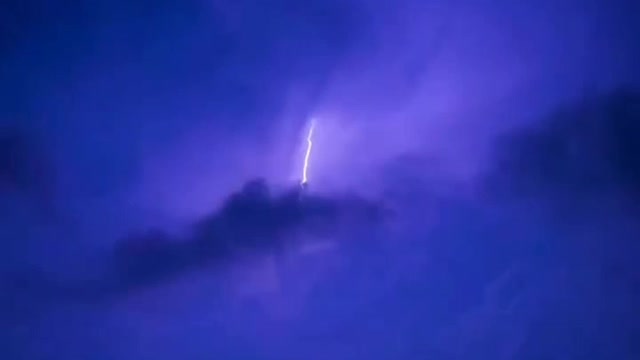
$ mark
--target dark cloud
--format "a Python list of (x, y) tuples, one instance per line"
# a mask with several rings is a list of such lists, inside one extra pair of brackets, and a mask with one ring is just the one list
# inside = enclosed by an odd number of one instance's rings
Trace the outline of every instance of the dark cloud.
[[(632, 325), (640, 319), (640, 315), (632, 305), (638, 298), (637, 262), (640, 257), (640, 248), (637, 243), (638, 194), (639, 148), (640, 92), (626, 88), (606, 94), (588, 97), (578, 103), (564, 106), (539, 125), (512, 134), (501, 146), (493, 175), (487, 179), (490, 193), (512, 209), (513, 228), (519, 236), (519, 246), (524, 257), (520, 262), (530, 264), (526, 284), (538, 283), (538, 289), (526, 295), (520, 294), (521, 304), (515, 306), (513, 316), (527, 317), (526, 333), (515, 356), (530, 359), (559, 354), (577, 358), (607, 358), (614, 355), (623, 357), (637, 354), (638, 349), (631, 339), (638, 336)], [(536, 298), (540, 300), (534, 307), (530, 301)], [(589, 345), (576, 347), (576, 341)]]
[(490, 177), (488, 184), (508, 193), (538, 198), (549, 197), (559, 201), (563, 198), (572, 202), (593, 199), (622, 201), (630, 205), (638, 195), (638, 161), (639, 151), (636, 140), (640, 135), (638, 120), (640, 116), (640, 93), (632, 88), (626, 88), (604, 95), (594, 95), (574, 104), (564, 106), (541, 124), (506, 137), (498, 153), (495, 173), (498, 177)]
[(166, 284), (190, 271), (206, 267), (215, 267), (231, 263), (239, 257), (252, 253), (279, 253), (286, 247), (294, 246), (298, 236), (310, 232), (329, 236), (339, 234), (341, 227), (352, 229), (359, 226), (379, 226), (388, 213), (381, 205), (356, 196), (336, 197), (319, 196), (302, 189), (295, 189), (284, 194), (270, 194), (267, 185), (260, 179), (249, 183), (240, 191), (230, 196), (221, 209), (197, 222), (190, 231), (191, 236), (179, 237), (171, 236), (159, 231), (149, 231), (139, 235), (133, 235), (121, 240), (112, 255), (104, 275), (86, 282), (65, 282), (48, 276), (36, 270), (8, 277), (5, 292), (12, 293), (28, 302), (40, 300), (53, 303), (66, 302), (89, 303), (114, 300), (140, 289)]

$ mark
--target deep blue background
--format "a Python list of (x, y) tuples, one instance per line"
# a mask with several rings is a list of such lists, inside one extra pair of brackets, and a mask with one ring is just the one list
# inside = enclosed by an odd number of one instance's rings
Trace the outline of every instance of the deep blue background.
[[(105, 1), (3, 1), (0, 10), (0, 359), (633, 359), (638, 357), (639, 245), (637, 241), (640, 96), (640, 3), (636, 1), (541, 1), (529, 4), (510, 1), (237, 1), (217, 0)], [(319, 117), (310, 188), (302, 195), (282, 191), (298, 188), (288, 173), (297, 168), (296, 147), (304, 143), (304, 129), (311, 115)], [(330, 243), (331, 251), (312, 251), (303, 242)], [(267, 179), (266, 189), (260, 183), (244, 184), (258, 175)]]

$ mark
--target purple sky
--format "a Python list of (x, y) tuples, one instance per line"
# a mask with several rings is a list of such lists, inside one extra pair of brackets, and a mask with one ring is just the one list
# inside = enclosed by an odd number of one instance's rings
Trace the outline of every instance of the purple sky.
[[(318, 136), (312, 175), (334, 186), (358, 186), (372, 177), (382, 164), (398, 156), (412, 151), (437, 158), (456, 176), (467, 176), (482, 166), (485, 151), (495, 134), (532, 118), (556, 103), (592, 90), (608, 88), (636, 79), (634, 56), (638, 46), (631, 41), (632, 19), (625, 16), (625, 4), (548, 1), (531, 5), (506, 1), (488, 3), (468, 2), (381, 1), (365, 2), (316, 1), (302, 7), (284, 1), (266, 5), (249, 2), (215, 1), (178, 5), (168, 1), (155, 9), (106, 3), (72, 11), (54, 7), (51, 12), (65, 14), (71, 24), (85, 30), (73, 32), (54, 20), (43, 23), (40, 33), (25, 22), (15, 30), (27, 33), (6, 55), (3, 76), (29, 97), (21, 98), (37, 123), (32, 126), (44, 134), (56, 158), (69, 170), (63, 191), (77, 191), (84, 198), (120, 198), (129, 203), (133, 193), (142, 212), (164, 212), (169, 217), (187, 217), (200, 213), (243, 180), (259, 174), (280, 183), (297, 171), (303, 126), (311, 115), (319, 118)], [(45, 35), (48, 25), (56, 35)]]
[[(640, 85), (638, 27), (634, 14), (640, 13), (639, 5), (626, 0), (599, 1), (555, 0), (525, 1), (315, 0), (306, 1), (164, 0), (156, 2), (113, 0), (12, 2), (0, 12), (0, 90), (0, 124), (18, 124), (34, 136), (53, 170), (49, 180), (60, 214), (60, 223), (31, 227), (35, 211), (16, 194), (5, 196), (2, 236), (30, 239), (25, 255), (65, 274), (67, 263), (99, 269), (103, 255), (123, 234), (153, 226), (173, 232), (212, 212), (248, 180), (263, 176), (278, 192), (299, 181), (309, 119), (317, 119), (309, 173), (311, 191), (324, 194), (353, 191), (377, 200), (407, 183), (394, 180), (399, 159), (415, 159), (410, 171), (416, 177), (471, 189), (491, 164), (491, 151), (497, 137), (523, 125), (534, 123), (561, 104), (626, 84)], [(355, 359), (338, 340), (323, 342), (320, 335), (306, 340), (304, 325), (325, 326), (332, 335), (343, 325), (336, 317), (356, 317), (357, 302), (336, 310), (304, 310), (309, 291), (303, 282), (331, 278), (334, 265), (345, 261), (342, 253), (310, 271), (292, 259), (286, 273), (303, 274), (289, 294), (275, 295), (268, 260), (248, 259), (224, 275), (207, 273), (97, 309), (62, 309), (45, 319), (31, 338), (34, 352), (67, 354), (69, 359), (91, 358), (93, 349), (100, 349), (103, 359), (200, 359), (208, 351), (232, 354), (236, 340), (246, 359)], [(268, 294), (258, 300), (272, 312), (256, 316), (225, 296), (215, 302), (202, 294), (232, 288), (240, 294), (247, 283)], [(382, 290), (366, 281), (354, 293), (383, 302)], [(415, 265), (410, 257), (390, 266), (402, 275)], [(420, 216), (412, 214), (407, 231), (415, 235)], [(77, 345), (74, 336), (86, 338), (92, 349)], [(56, 331), (60, 322), (69, 322), (65, 332)], [(377, 236), (401, 236), (398, 229)]]

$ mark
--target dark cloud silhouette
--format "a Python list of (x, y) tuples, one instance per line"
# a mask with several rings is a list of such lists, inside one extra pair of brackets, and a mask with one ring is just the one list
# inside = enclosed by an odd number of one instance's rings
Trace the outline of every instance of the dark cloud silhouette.
[(640, 135), (639, 121), (640, 111), (640, 94), (633, 89), (624, 88), (609, 94), (589, 97), (576, 104), (564, 106), (546, 121), (532, 129), (525, 129), (506, 138), (498, 153), (496, 177), (490, 177), (486, 183), (506, 193), (541, 198), (547, 197), (560, 203), (562, 199), (572, 202), (591, 199), (624, 201), (630, 206), (638, 197), (639, 148), (636, 141)]
[(143, 288), (165, 284), (191, 270), (206, 267), (228, 264), (244, 254), (251, 253), (277, 253), (287, 246), (295, 246), (296, 234), (314, 232), (329, 236), (338, 234), (341, 227), (378, 226), (387, 218), (388, 211), (377, 203), (353, 195), (332, 197), (320, 196), (299, 187), (283, 194), (270, 194), (267, 184), (261, 180), (254, 180), (245, 185), (242, 190), (230, 196), (220, 209), (196, 223), (188, 236), (180, 237), (170, 236), (160, 231), (149, 231), (139, 235), (133, 235), (121, 240), (112, 255), (105, 274), (86, 282), (66, 282), (52, 278), (36, 270), (10, 276), (5, 283), (5, 293), (12, 293), (22, 300), (11, 300), (30, 303), (40, 300), (49, 303), (71, 302), (88, 303), (114, 300)]
[(526, 280), (511, 315), (521, 319), (528, 318), (522, 326), (527, 334), (521, 338), (514, 356), (521, 359), (533, 359), (561, 355), (570, 358), (586, 358), (635, 357), (640, 350), (633, 339), (637, 339), (638, 334), (633, 325), (640, 321), (640, 314), (632, 304), (638, 300), (640, 279), (637, 270), (640, 248), (637, 239), (639, 150), (640, 92), (626, 88), (611, 93), (589, 97), (578, 103), (564, 106), (546, 121), (537, 126), (519, 131), (501, 144), (495, 171), (487, 180), (489, 193), (498, 197), (503, 205), (510, 204), (514, 226), (520, 239), (518, 244), (524, 257), (520, 263), (529, 264), (530, 269), (524, 272)]

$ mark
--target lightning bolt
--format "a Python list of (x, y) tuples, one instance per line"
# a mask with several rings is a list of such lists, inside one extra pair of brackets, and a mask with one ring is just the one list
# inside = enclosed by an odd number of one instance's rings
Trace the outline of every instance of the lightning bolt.
[(308, 174), (309, 162), (312, 149), (313, 145), (313, 134), (315, 125), (315, 121), (311, 119), (311, 123), (308, 132), (306, 140), (307, 141), (307, 145), (302, 172), (302, 176), (301, 185), (302, 186), (306, 185), (308, 181)]

